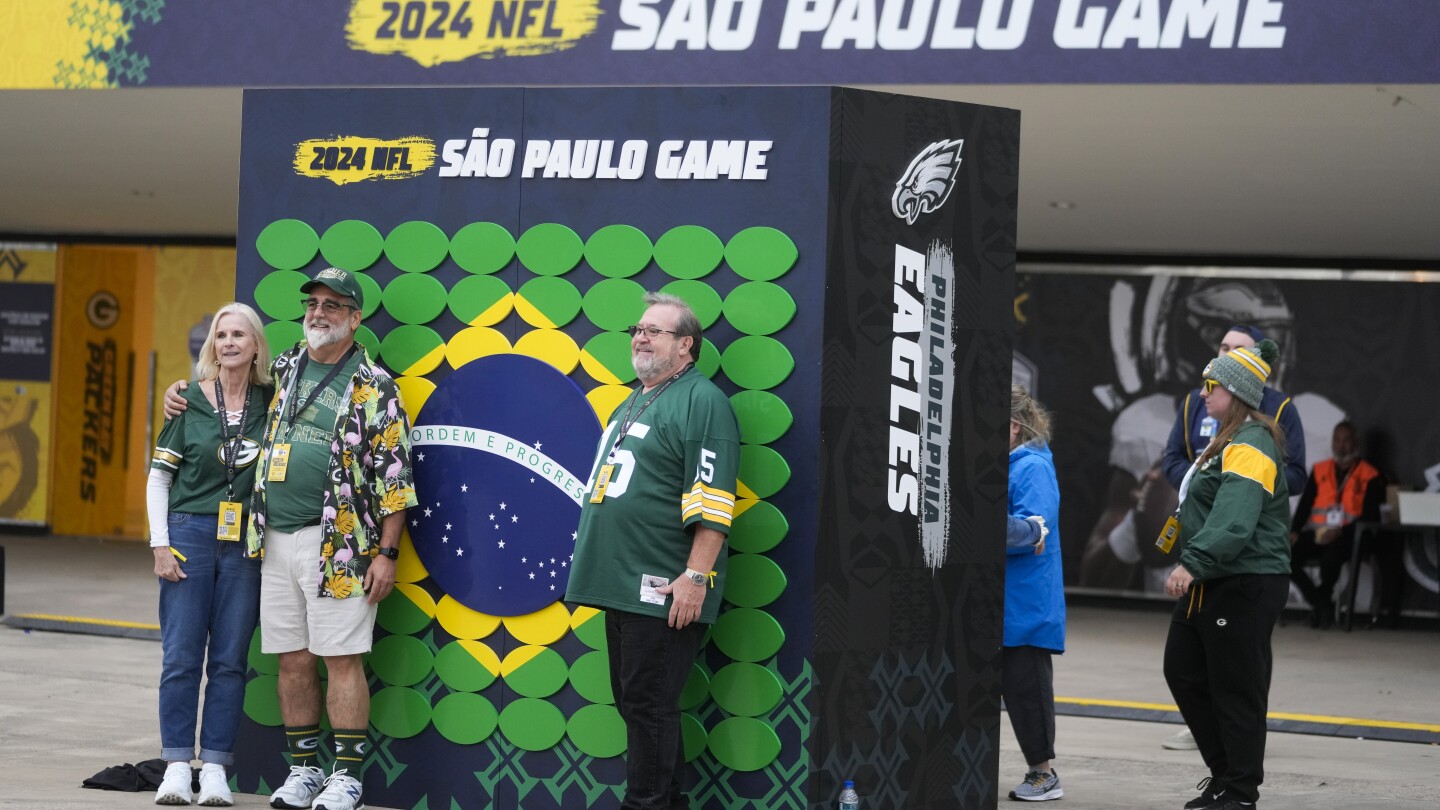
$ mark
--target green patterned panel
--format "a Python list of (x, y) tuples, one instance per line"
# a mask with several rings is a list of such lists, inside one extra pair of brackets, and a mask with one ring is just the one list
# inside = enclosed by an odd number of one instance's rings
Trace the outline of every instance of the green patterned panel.
[(505, 267), (515, 255), (515, 239), (505, 228), (494, 222), (475, 222), (462, 227), (452, 238), (450, 244), (450, 255), (459, 266), (467, 272), (478, 275), (492, 274)]
[(602, 384), (613, 385), (624, 385), (633, 381), (636, 377), (632, 363), (631, 352), (631, 339), (627, 334), (619, 332), (602, 332), (589, 340), (582, 349), (581, 362), (587, 374)]
[(370, 668), (385, 684), (392, 686), (411, 686), (426, 678), (433, 670), (434, 656), (426, 644), (415, 636), (390, 635), (374, 642), (369, 659)]
[(310, 262), (318, 252), (320, 240), (313, 228), (307, 223), (293, 219), (282, 219), (269, 223), (256, 238), (257, 251), (266, 264), (279, 270), (297, 270)]
[(389, 686), (374, 694), (371, 699), (370, 722), (381, 734), (394, 738), (408, 738), (419, 734), (430, 723), (432, 710), (430, 703), (425, 695), (413, 688), (401, 686)]
[(513, 297), (510, 288), (502, 278), (486, 275), (464, 277), (449, 290), (447, 304), (452, 314), (462, 322), (471, 326), (493, 326), (505, 318), (513, 308)]
[(254, 677), (245, 684), (243, 708), (245, 715), (261, 726), (277, 727), (284, 724), (280, 712), (277, 693), (278, 677), (262, 674)]
[(739, 479), (757, 497), (762, 499), (770, 497), (783, 488), (788, 482), (791, 472), (786, 460), (776, 451), (766, 446), (745, 444), (741, 448), (739, 468)]
[(480, 646), (481, 642), (463, 639), (458, 639), (447, 644), (441, 648), (434, 661), (434, 669), (446, 687), (455, 692), (477, 692), (490, 686), (495, 680), (495, 673), (473, 654), (470, 648)]
[(796, 312), (796, 305), (790, 294), (778, 285), (767, 282), (748, 282), (737, 287), (725, 298), (723, 309), (726, 320), (738, 330), (748, 335), (769, 335), (785, 327), (793, 318)]
[(709, 734), (708, 746), (710, 751), (721, 764), (735, 771), (757, 771), (770, 764), (780, 753), (781, 746), (779, 738), (774, 729), (760, 720), (752, 717), (730, 717), (720, 722)]
[(419, 376), (434, 370), (443, 359), (445, 342), (438, 332), (426, 326), (405, 324), (392, 329), (380, 344), (380, 355), (384, 362), (400, 376)]
[(295, 346), (304, 338), (303, 327), (298, 322), (287, 320), (277, 320), (265, 325), (264, 334), (272, 357)]
[(757, 226), (742, 230), (731, 238), (725, 249), (725, 260), (736, 273), (742, 277), (754, 281), (770, 281), (783, 275), (790, 270), (798, 257), (798, 250), (789, 236), (776, 229), (763, 226)]
[(327, 263), (337, 268), (359, 273), (369, 268), (378, 260), (385, 246), (385, 239), (375, 227), (367, 222), (351, 219), (338, 222), (330, 226), (320, 240), (319, 248)]
[(362, 292), (362, 319), (370, 317), (380, 306), (383, 295), (381, 288), (376, 280), (365, 274), (355, 274)]
[(686, 713), (682, 713), (681, 717), (682, 735), (684, 747), (684, 754), (686, 762), (692, 762), (705, 752), (708, 740), (708, 735), (702, 723), (693, 715)]
[(580, 311), (582, 296), (572, 283), (560, 278), (544, 276), (525, 282), (517, 293), (516, 310), (526, 322), (533, 326), (550, 329), (562, 328), (573, 320)]
[(353, 339), (362, 346), (371, 356), (373, 360), (382, 343), (373, 331), (362, 323), (357, 329)]
[(385, 288), (382, 301), (387, 312), (399, 322), (411, 324), (425, 324), (433, 320), (444, 310), (447, 300), (446, 291), (443, 284), (432, 276), (420, 274), (406, 274), (392, 280)]
[(731, 343), (722, 356), (721, 367), (731, 381), (746, 389), (759, 390), (773, 388), (785, 380), (794, 369), (794, 360), (788, 349), (780, 342), (770, 337), (762, 336), (744, 336)]
[(462, 745), (471, 745), (484, 741), (492, 734), (498, 723), (498, 714), (490, 700), (480, 695), (461, 692), (448, 695), (437, 703), (434, 710), (432, 720), (437, 731), (450, 742)]
[(733, 552), (763, 553), (772, 549), (782, 541), (788, 532), (788, 522), (782, 513), (773, 505), (764, 501), (756, 501), (734, 519), (728, 539), (729, 544)]
[(700, 322), (702, 329), (709, 329), (721, 316), (724, 304), (719, 294), (708, 284), (702, 281), (681, 279), (671, 282), (662, 287), (660, 291), (680, 297), (689, 305)]
[(566, 719), (558, 707), (545, 700), (534, 698), (521, 698), (506, 705), (500, 713), (499, 726), (501, 731), (509, 741), (522, 750), (533, 751), (544, 751), (550, 749), (564, 736), (566, 729)]
[(727, 581), (724, 596), (725, 600), (740, 607), (753, 608), (763, 607), (775, 601), (783, 592), (787, 584), (787, 579), (782, 569), (773, 560), (758, 554), (732, 553), (728, 559)]
[(696, 364), (698, 369), (708, 378), (713, 379), (720, 368), (722, 363), (722, 359), (720, 354), (709, 340), (702, 338), (701, 352)]
[(263, 653), (262, 648), (262, 636), (258, 626), (253, 632), (247, 655), (247, 664), (261, 675), (277, 675), (279, 670), (278, 655), (274, 653)]
[(627, 736), (625, 723), (614, 706), (601, 704), (585, 706), (576, 711), (567, 722), (567, 734), (576, 747), (586, 754), (598, 758), (610, 758), (624, 753), (627, 747)]
[(716, 235), (706, 228), (694, 225), (682, 225), (667, 231), (655, 244), (654, 259), (669, 276), (682, 279), (696, 279), (706, 276), (716, 269), (724, 255), (724, 245)]
[(569, 669), (563, 657), (552, 648), (532, 645), (525, 645), (511, 652), (502, 663), (502, 675), (507, 686), (523, 696), (531, 698), (545, 698), (554, 694), (565, 684)]
[(256, 302), (263, 315), (275, 320), (299, 320), (306, 314), (300, 288), (311, 279), (302, 273), (292, 270), (277, 270), (267, 274), (257, 285), (254, 292)]
[(629, 279), (603, 279), (590, 288), (583, 297), (583, 309), (588, 319), (596, 326), (607, 331), (620, 332), (637, 323), (645, 311), (644, 297), (645, 289), (638, 283)]
[(750, 663), (732, 663), (721, 668), (712, 679), (711, 690), (717, 704), (726, 712), (732, 715), (750, 717), (762, 716), (772, 710), (780, 701), (783, 695), (783, 687), (775, 673), (761, 665)]
[(538, 275), (556, 276), (566, 274), (576, 266), (584, 252), (583, 242), (577, 234), (567, 226), (555, 223), (541, 223), (528, 228), (516, 243), (516, 252), (525, 268)]
[(435, 604), (433, 598), (421, 587), (406, 583), (399, 583), (379, 606), (377, 614), (377, 623), (389, 633), (401, 635), (414, 635), (424, 629), (433, 619), (435, 612)]
[(582, 655), (570, 666), (568, 678), (571, 685), (580, 696), (591, 703), (598, 704), (614, 704), (614, 699), (610, 677), (608, 659), (608, 653), (601, 651), (592, 651)]
[(614, 224), (597, 230), (585, 244), (584, 253), (587, 263), (603, 276), (614, 278), (627, 278), (635, 275), (645, 268), (652, 258), (653, 246), (649, 238), (640, 230), (628, 225)]
[(793, 423), (793, 416), (783, 399), (770, 392), (749, 390), (739, 392), (730, 398), (741, 432), (742, 442), (753, 444), (767, 444), (775, 441), (785, 434)]
[(395, 267), (407, 273), (425, 273), (431, 271), (443, 261), (449, 250), (449, 240), (444, 231), (432, 223), (423, 221), (408, 221), (397, 226), (386, 236), (384, 249), (386, 256)]
[(776, 654), (784, 642), (785, 632), (774, 617), (761, 610), (749, 608), (735, 608), (720, 615), (712, 629), (712, 641), (719, 649), (735, 661), (748, 662), (764, 661)]
[(681, 710), (691, 710), (699, 707), (709, 695), (709, 677), (697, 662), (692, 668), (682, 689), (679, 703)]

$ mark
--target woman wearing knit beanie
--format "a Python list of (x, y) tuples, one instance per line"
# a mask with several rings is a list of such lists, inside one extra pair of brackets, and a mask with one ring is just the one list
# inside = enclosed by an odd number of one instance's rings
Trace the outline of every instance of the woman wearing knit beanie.
[(1273, 341), (1263, 340), (1253, 348), (1233, 350), (1212, 360), (1205, 370), (1202, 391), (1208, 414), (1220, 421), (1217, 433), (1182, 481), (1177, 518), (1186, 545), (1166, 583), (1167, 593), (1178, 598), (1165, 648), (1164, 671), (1168, 685), (1211, 773), (1198, 786), (1202, 794), (1184, 806), (1191, 809), (1232, 810), (1254, 807), (1263, 775), (1268, 695), (1272, 667), (1271, 634), (1287, 599), (1290, 566), (1288, 489), (1284, 476), (1284, 436), (1274, 421), (1258, 410), (1266, 381), (1279, 350)]

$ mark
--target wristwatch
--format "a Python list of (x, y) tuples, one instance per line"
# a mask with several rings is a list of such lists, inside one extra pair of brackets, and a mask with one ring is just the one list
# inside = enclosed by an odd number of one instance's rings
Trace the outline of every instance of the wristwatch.
[(386, 557), (393, 561), (398, 559), (399, 553), (398, 547), (389, 547), (389, 548), (381, 546), (376, 548), (379, 555)]
[(695, 584), (703, 586), (706, 582), (706, 575), (692, 569), (687, 569), (683, 575)]

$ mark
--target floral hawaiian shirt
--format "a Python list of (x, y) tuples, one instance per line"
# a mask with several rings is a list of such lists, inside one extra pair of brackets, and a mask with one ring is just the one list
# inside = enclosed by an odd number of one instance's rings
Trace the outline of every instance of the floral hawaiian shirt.
[[(362, 358), (341, 399), (351, 405), (338, 416), (329, 465), (330, 487), (324, 492), (321, 523), (322, 535), (320, 596), (339, 598), (364, 597), (363, 581), (370, 562), (378, 552), (381, 519), (418, 504), (414, 488), (409, 439), (409, 423), (392, 376), (372, 362), (362, 345), (358, 347)], [(303, 343), (279, 355), (271, 366), (276, 385), (256, 475), (246, 553), (248, 557), (263, 557), (266, 507), (266, 484), (270, 452), (301, 353), (307, 349)]]

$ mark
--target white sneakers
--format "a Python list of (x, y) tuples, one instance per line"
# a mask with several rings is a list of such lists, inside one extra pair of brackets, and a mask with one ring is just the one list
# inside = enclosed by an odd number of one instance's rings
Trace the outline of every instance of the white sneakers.
[(233, 797), (229, 787), (225, 767), (217, 763), (206, 763), (202, 765), (199, 778), (200, 792), (196, 803), (201, 806), (212, 807), (227, 807), (233, 805)]
[(1162, 740), (1162, 747), (1172, 750), (1194, 750), (1198, 749), (1198, 745), (1195, 741), (1193, 736), (1188, 727), (1173, 735)]
[(311, 807), (326, 780), (322, 771), (317, 767), (292, 765), (290, 775), (284, 784), (272, 794), (269, 805), (273, 808), (288, 808), (292, 810), (301, 810)]
[(189, 762), (170, 762), (166, 769), (160, 786), (155, 795), (155, 805), (190, 805), (192, 798), (192, 770)]
[(316, 810), (363, 810), (365, 804), (361, 801), (362, 787), (358, 780), (348, 775), (345, 769), (338, 769), (325, 779), (323, 792), (316, 798), (311, 806)]

